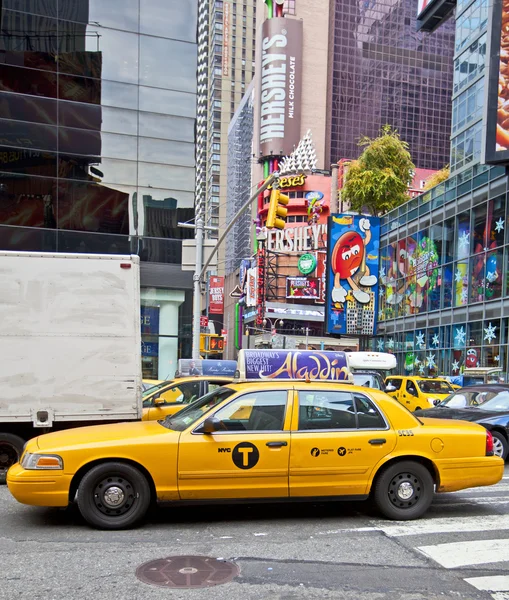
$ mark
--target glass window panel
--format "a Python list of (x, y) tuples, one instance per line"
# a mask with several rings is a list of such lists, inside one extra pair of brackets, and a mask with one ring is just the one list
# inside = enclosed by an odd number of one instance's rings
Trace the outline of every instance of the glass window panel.
[[(11, 173), (2, 179), (3, 190), (0, 194), (0, 223), (12, 226), (56, 228), (56, 216), (57, 179), (41, 177), (33, 177), (16, 173)], [(4, 242), (2, 238), (2, 247), (6, 248)], [(24, 235), (20, 235), (19, 240), (23, 239)]]
[(6, 146), (19, 147), (31, 149), (53, 150), (57, 150), (57, 128), (53, 126), (17, 121), (9, 121), (4, 119), (0, 119), (0, 144)]
[(383, 429), (387, 427), (385, 421), (372, 401), (365, 395), (354, 393), (355, 407), (356, 407), (358, 422), (358, 427), (362, 429)]
[(121, 234), (129, 234), (129, 222), (128, 211), (130, 194), (116, 189), (95, 183), (67, 180), (59, 180), (58, 189), (58, 227), (64, 229)]
[(103, 106), (101, 107), (102, 117), (102, 123), (101, 130), (107, 132), (118, 133), (128, 135), (137, 135), (138, 131), (138, 113), (135, 111), (126, 110)]
[(487, 226), (488, 234), (487, 247), (490, 249), (503, 245), (505, 236), (506, 224), (506, 218), (505, 214), (506, 210), (506, 193), (490, 201), (488, 207)]
[(5, 8), (51, 17), (57, 17), (57, 0), (3, 0), (3, 7)]
[(470, 212), (464, 212), (457, 216), (456, 239), (456, 258), (459, 259), (468, 257), (470, 253)]
[(454, 267), (454, 280), (453, 284), (454, 292), (453, 296), (454, 306), (465, 306), (468, 302), (468, 260), (458, 261)]
[(139, 86), (139, 96), (140, 110), (143, 111), (195, 118), (196, 114), (196, 95), (172, 90), (154, 89), (150, 87)]
[(454, 282), (452, 264), (450, 264), (443, 267), (443, 286), (442, 284), (443, 293), (442, 308), (449, 308), (452, 306), (453, 288), (453, 280)]
[(196, 87), (197, 51), (195, 44), (160, 38), (154, 38), (146, 36), (140, 36), (140, 84), (195, 93)]
[[(104, 158), (97, 162), (91, 162), (90, 158), (75, 156), (63, 156), (59, 155), (61, 167), (59, 172), (60, 176), (73, 179), (85, 179), (90, 181), (92, 177), (99, 178), (101, 183), (109, 184), (111, 183), (136, 186), (137, 182), (137, 163), (135, 162)], [(82, 164), (80, 169), (68, 168), (77, 162)], [(66, 175), (62, 175), (65, 171)], [(81, 177), (77, 176), (81, 173)]]
[(161, 139), (144, 138), (140, 137), (138, 148), (139, 153), (138, 157), (140, 161), (169, 164), (194, 167), (195, 161), (195, 145), (190, 143), (161, 140)]
[(93, 130), (99, 132), (102, 124), (102, 110), (100, 105), (83, 103), (84, 102), (59, 102), (59, 126)]
[(194, 119), (170, 116), (151, 113), (139, 113), (139, 135), (145, 137), (160, 138), (190, 142), (194, 142), (195, 138), (195, 123)]
[(503, 292), (502, 287), (503, 289), (503, 259), (504, 253), (503, 248), (498, 248), (500, 249), (488, 253), (486, 256), (485, 295), (486, 300), (496, 299), (501, 297)]
[(480, 302), (484, 300), (485, 282), (485, 254), (481, 253), (471, 258), (470, 265), (471, 286), (470, 291), (470, 298), (471, 302)]
[(444, 256), (443, 261), (446, 263), (451, 262), (454, 258), (454, 234), (455, 228), (454, 219), (451, 218), (443, 222), (443, 234), (444, 252)]
[(121, 135), (110, 133), (101, 133), (102, 147), (102, 155), (106, 157), (123, 159), (128, 160), (137, 160), (137, 138), (133, 136)]
[(58, 77), (58, 96), (60, 99), (78, 102), (89, 103), (99, 105), (101, 102), (101, 80), (61, 74)]
[(120, 29), (137, 32), (138, 28), (139, 6), (139, 0), (89, 0), (85, 2), (82, 0), (59, 0), (59, 18), (82, 23), (97, 23), (104, 27), (112, 27), (116, 29)]
[(284, 418), (286, 409), (287, 399), (287, 392), (283, 390), (279, 391), (261, 391), (244, 395), (238, 398), (217, 412), (214, 416), (223, 422), (227, 430), (232, 431), (279, 431), (283, 429)]
[(310, 390), (307, 392), (299, 392), (299, 419), (298, 430), (348, 429), (357, 429), (357, 422), (354, 402), (352, 394), (345, 392), (340, 392), (316, 391)]
[(192, 42), (196, 42), (197, 16), (197, 2), (194, 0), (141, 0), (140, 7), (140, 32), (142, 33)]
[(101, 156), (101, 135), (100, 131), (78, 129), (74, 129), (61, 127), (58, 130), (59, 150), (64, 153), (79, 154), (96, 157)]
[(116, 82), (102, 80), (101, 83), (101, 91), (100, 100), (102, 105), (111, 106), (116, 108), (137, 109), (138, 107), (138, 86)]
[(0, 50), (6, 51), (2, 55), (2, 62), (22, 66), (56, 71), (55, 57), (59, 50), (59, 39), (56, 20), (38, 15), (26, 14), (3, 9), (2, 14), (2, 35), (0, 35)]
[(44, 96), (52, 98), (57, 98), (57, 74), (45, 71), (28, 70), (23, 68), (8, 65), (0, 64), (0, 90), (5, 91), (36, 96)]
[[(18, 148), (0, 147), (0, 170), (4, 172), (13, 174), (17, 173), (21, 174), (57, 177), (57, 163), (56, 154), (48, 152)], [(2, 176), (2, 182), (3, 186), (8, 186), (4, 189), (8, 191), (10, 185), (8, 176)]]
[(487, 212), (487, 207), (485, 203), (474, 207), (473, 212), (473, 253), (476, 254), (482, 252), (486, 246)]
[(192, 168), (146, 163), (139, 162), (138, 184), (141, 186), (160, 188), (194, 190), (195, 180), (195, 170)]
[(149, 200), (160, 201), (167, 199), (172, 200), (172, 206), (180, 209), (184, 208), (189, 209), (194, 207), (194, 190), (185, 191), (181, 190), (151, 188), (143, 187), (138, 187), (138, 193), (140, 198)]
[(2, 92), (0, 92), (0, 113), (4, 118), (14, 120), (39, 122), (45, 124), (57, 124), (57, 104), (55, 100), (45, 98)]
[[(138, 42), (139, 36), (133, 33), (92, 26), (87, 27), (87, 34), (85, 38), (87, 52), (97, 53), (96, 56), (101, 58), (101, 78), (113, 81), (119, 81), (127, 83), (138, 83)], [(160, 57), (162, 61), (166, 57)]]

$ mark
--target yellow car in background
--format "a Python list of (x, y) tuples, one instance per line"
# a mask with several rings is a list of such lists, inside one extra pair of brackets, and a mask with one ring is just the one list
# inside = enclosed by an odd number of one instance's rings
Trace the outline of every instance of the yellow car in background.
[(232, 377), (212, 376), (193, 376), (191, 377), (183, 377), (168, 381), (164, 381), (154, 386), (147, 389), (143, 394), (143, 401), (142, 420), (157, 420), (162, 419), (177, 412), (190, 403), (223, 385), (232, 381)]
[(142, 382), (142, 386), (143, 392), (147, 391), (149, 389), (162, 383), (165, 383), (165, 380), (161, 380), (143, 379)]
[(386, 389), (386, 393), (394, 398), (411, 411), (423, 409), (434, 406), (451, 394), (454, 390), (450, 383), (444, 379), (438, 378), (428, 378), (416, 376), (391, 376), (385, 379)]
[(403, 520), (419, 518), (427, 511), (436, 492), (446, 492), (499, 483), (504, 471), (504, 461), (493, 454), (493, 437), (483, 426), (467, 422), (424, 418), (418, 419), (402, 405), (379, 390), (351, 385), (346, 353), (313, 351), (243, 351), (239, 353), (240, 376), (236, 381), (216, 389), (165, 420), (86, 427), (42, 435), (28, 442), (20, 462), (9, 469), (6, 480), (11, 493), (18, 501), (30, 505), (64, 507), (75, 500), (84, 519), (94, 527), (113, 530), (130, 527), (142, 519), (153, 501), (188, 503), (214, 501), (222, 504), (232, 501), (316, 500), (324, 497), (359, 501), (370, 497), (386, 518)]

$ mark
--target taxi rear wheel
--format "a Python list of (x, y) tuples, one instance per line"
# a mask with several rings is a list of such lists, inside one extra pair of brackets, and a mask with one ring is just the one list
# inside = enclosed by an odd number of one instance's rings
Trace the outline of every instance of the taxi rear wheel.
[(398, 520), (407, 520), (419, 518), (426, 512), (432, 502), (434, 491), (434, 484), (432, 476), (424, 465), (411, 461), (403, 461), (389, 466), (378, 476), (374, 489), (373, 498), (379, 511), (387, 518)]
[(500, 433), (496, 431), (492, 431), (494, 448), (494, 455), (499, 456), (505, 460), (507, 458), (508, 448), (508, 443), (504, 436)]
[(90, 470), (82, 479), (78, 488), (77, 502), (80, 512), (85, 520), (91, 525), (98, 528), (111, 530), (127, 528), (132, 526), (145, 516), (151, 500), (150, 487), (144, 475), (137, 469), (130, 465), (118, 462), (111, 462), (98, 465)]

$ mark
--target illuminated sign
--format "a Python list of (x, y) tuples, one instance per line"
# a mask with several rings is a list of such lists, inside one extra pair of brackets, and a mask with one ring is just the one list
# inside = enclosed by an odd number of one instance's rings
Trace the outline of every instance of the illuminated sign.
[(509, 78), (508, 74), (509, 62), (506, 49), (509, 42), (509, 35), (506, 27), (502, 28), (502, 23), (506, 23), (509, 16), (509, 2), (505, 0), (494, 0), (489, 21), (488, 68), (487, 99), (484, 112), (485, 126), (483, 130), (484, 137), (482, 147), (481, 162), (488, 164), (509, 163)]
[[(277, 183), (277, 189), (299, 187), (304, 185), (307, 176), (303, 173), (298, 174), (290, 176), (286, 176), (278, 178)], [(272, 189), (272, 185), (268, 185), (267, 189)]]
[(327, 242), (327, 224), (315, 224), (315, 225), (299, 227), (288, 227), (283, 230), (271, 230), (267, 231), (267, 240), (266, 244), (267, 250), (277, 252), (291, 252), (300, 253), (325, 247)]
[(260, 156), (283, 155), (290, 155), (298, 144), (300, 139), (302, 50), (303, 32), (302, 20), (278, 17), (265, 20), (262, 26), (261, 65), (257, 67), (261, 75), (260, 110)]
[(298, 263), (298, 268), (301, 273), (305, 275), (309, 275), (310, 273), (314, 271), (317, 265), (317, 260), (315, 256), (311, 254), (304, 254), (299, 258)]
[(286, 298), (293, 299), (304, 299), (319, 300), (321, 293), (320, 286), (321, 288), (321, 283), (320, 279), (312, 277), (287, 277), (286, 282)]
[(378, 287), (380, 228), (380, 219), (375, 217), (367, 217), (359, 215), (332, 215), (328, 221), (328, 236), (327, 285), (325, 314), (326, 320), (326, 332), (330, 334), (342, 334), (373, 335), (376, 330), (378, 303)]

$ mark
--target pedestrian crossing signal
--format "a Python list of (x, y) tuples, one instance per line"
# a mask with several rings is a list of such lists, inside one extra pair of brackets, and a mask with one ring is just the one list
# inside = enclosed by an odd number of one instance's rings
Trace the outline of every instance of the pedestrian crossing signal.
[(225, 340), (224, 336), (219, 335), (215, 334), (200, 334), (200, 353), (207, 354), (216, 354), (223, 353), (225, 348)]

